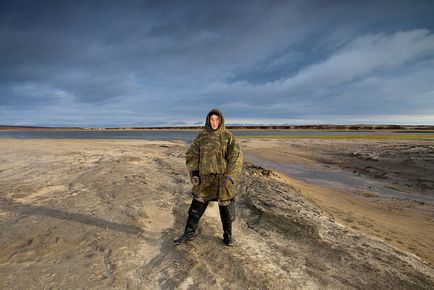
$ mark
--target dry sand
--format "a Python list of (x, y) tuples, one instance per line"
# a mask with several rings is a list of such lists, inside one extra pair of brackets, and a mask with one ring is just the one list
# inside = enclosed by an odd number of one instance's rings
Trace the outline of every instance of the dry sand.
[[(332, 212), (334, 196), (320, 198), (306, 190), (309, 185), (246, 162), (239, 182), (238, 219), (234, 226), (236, 247), (226, 248), (221, 241), (222, 232), (216, 205), (211, 205), (201, 221), (197, 239), (190, 243), (175, 247), (172, 240), (182, 232), (190, 200), (188, 175), (184, 163), (184, 154), (188, 145), (174, 141), (118, 140), (28, 140), (0, 139), (0, 279), (0, 289), (213, 289), (217, 288), (236, 289), (341, 289), (362, 288), (391, 289), (431, 289), (434, 279), (434, 272), (429, 255), (418, 257), (410, 252), (399, 249), (371, 235), (362, 226), (356, 230), (350, 228), (357, 222), (339, 223), (345, 214), (335, 216), (335, 212), (345, 211), (345, 204), (338, 200), (336, 210)], [(242, 142), (245, 152), (260, 153), (263, 141)], [(433, 218), (426, 214), (427, 236), (432, 235)], [(348, 199), (355, 204), (354, 212), (365, 206), (349, 194)], [(317, 159), (299, 155), (305, 164), (315, 164)], [(432, 211), (432, 205), (414, 203), (416, 212), (420, 204)], [(403, 208), (401, 212), (411, 213), (410, 209)]]

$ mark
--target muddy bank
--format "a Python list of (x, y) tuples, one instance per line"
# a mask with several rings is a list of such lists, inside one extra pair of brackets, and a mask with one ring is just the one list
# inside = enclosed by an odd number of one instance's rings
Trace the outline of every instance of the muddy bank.
[[(394, 246), (417, 255), (429, 263), (434, 264), (434, 248), (432, 242), (434, 238), (434, 193), (432, 189), (434, 172), (433, 142), (421, 140), (347, 140), (268, 139), (264, 140), (241, 140), (247, 157), (253, 154), (253, 160), (286, 173), (290, 178), (283, 177), (291, 184), (297, 187), (303, 195), (313, 201), (338, 221), (354, 229), (373, 235)], [(427, 181), (422, 184), (419, 180)]]
[(103, 289), (194, 289), (217, 288), (244, 289), (248, 288), (277, 289), (331, 288), (335, 289), (364, 288), (390, 289), (394, 288), (429, 289), (434, 280), (434, 271), (432, 267), (413, 255), (392, 247), (381, 241), (339, 224), (317, 206), (299, 194), (300, 188), (267, 170), (247, 163), (237, 186), (241, 194), (238, 203), (239, 213), (234, 227), (236, 247), (226, 248), (221, 241), (222, 230), (216, 205), (211, 205), (200, 222), (198, 239), (188, 244), (175, 247), (171, 240), (182, 232), (190, 200), (188, 175), (184, 163), (185, 144), (180, 142), (128, 140), (14, 140), (2, 139), (0, 145), (0, 198), (0, 289), (42, 289), (46, 288)]
[(311, 166), (322, 164), (333, 166), (337, 166), (360, 176), (373, 178), (387, 183), (389, 187), (394, 188), (407, 193), (434, 197), (434, 140), (392, 140), (334, 139), (267, 139), (263, 140), (241, 140), (245, 148), (271, 160)]

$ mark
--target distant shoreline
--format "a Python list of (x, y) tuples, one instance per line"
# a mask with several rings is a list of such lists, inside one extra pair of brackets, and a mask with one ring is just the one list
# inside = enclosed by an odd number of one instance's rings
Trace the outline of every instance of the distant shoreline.
[[(405, 133), (413, 133), (428, 131), (434, 131), (434, 125), (384, 125), (380, 124), (376, 125), (330, 125), (327, 124), (323, 125), (303, 125), (285, 126), (277, 125), (255, 126), (226, 126), (227, 129), (232, 130), (261, 130), (268, 131), (272, 130), (275, 131), (284, 130), (301, 131), (303, 130), (324, 131), (397, 131)], [(109, 128), (91, 128), (69, 127), (45, 127), (23, 126), (18, 126), (0, 125), (0, 131), (198, 131), (203, 129), (203, 126), (173, 127), (131, 127)]]

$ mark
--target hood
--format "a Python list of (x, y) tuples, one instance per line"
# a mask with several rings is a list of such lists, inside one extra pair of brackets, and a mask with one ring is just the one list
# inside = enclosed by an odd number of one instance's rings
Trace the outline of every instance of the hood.
[(224, 118), (222, 114), (219, 109), (213, 108), (207, 115), (205, 124), (205, 128), (208, 132), (212, 132), (214, 131), (211, 127), (209, 120), (210, 116), (214, 114), (216, 114), (220, 116), (220, 120), (221, 120), (220, 125), (215, 131), (225, 131)]

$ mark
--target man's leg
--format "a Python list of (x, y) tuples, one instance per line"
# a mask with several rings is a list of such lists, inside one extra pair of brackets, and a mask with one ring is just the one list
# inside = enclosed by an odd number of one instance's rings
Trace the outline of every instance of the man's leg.
[(187, 241), (192, 241), (195, 237), (194, 235), (197, 229), (199, 221), (206, 209), (208, 205), (208, 202), (201, 202), (193, 198), (190, 208), (188, 212), (188, 217), (187, 222), (185, 228), (184, 234), (173, 242), (176, 244), (180, 244), (183, 243)]
[(233, 200), (228, 203), (227, 202), (223, 203), (224, 204), (219, 203), (219, 207), (220, 215), (224, 233), (223, 236), (223, 241), (225, 245), (229, 246), (233, 246), (234, 242), (233, 243), (232, 230), (232, 222), (235, 221), (235, 201)]

